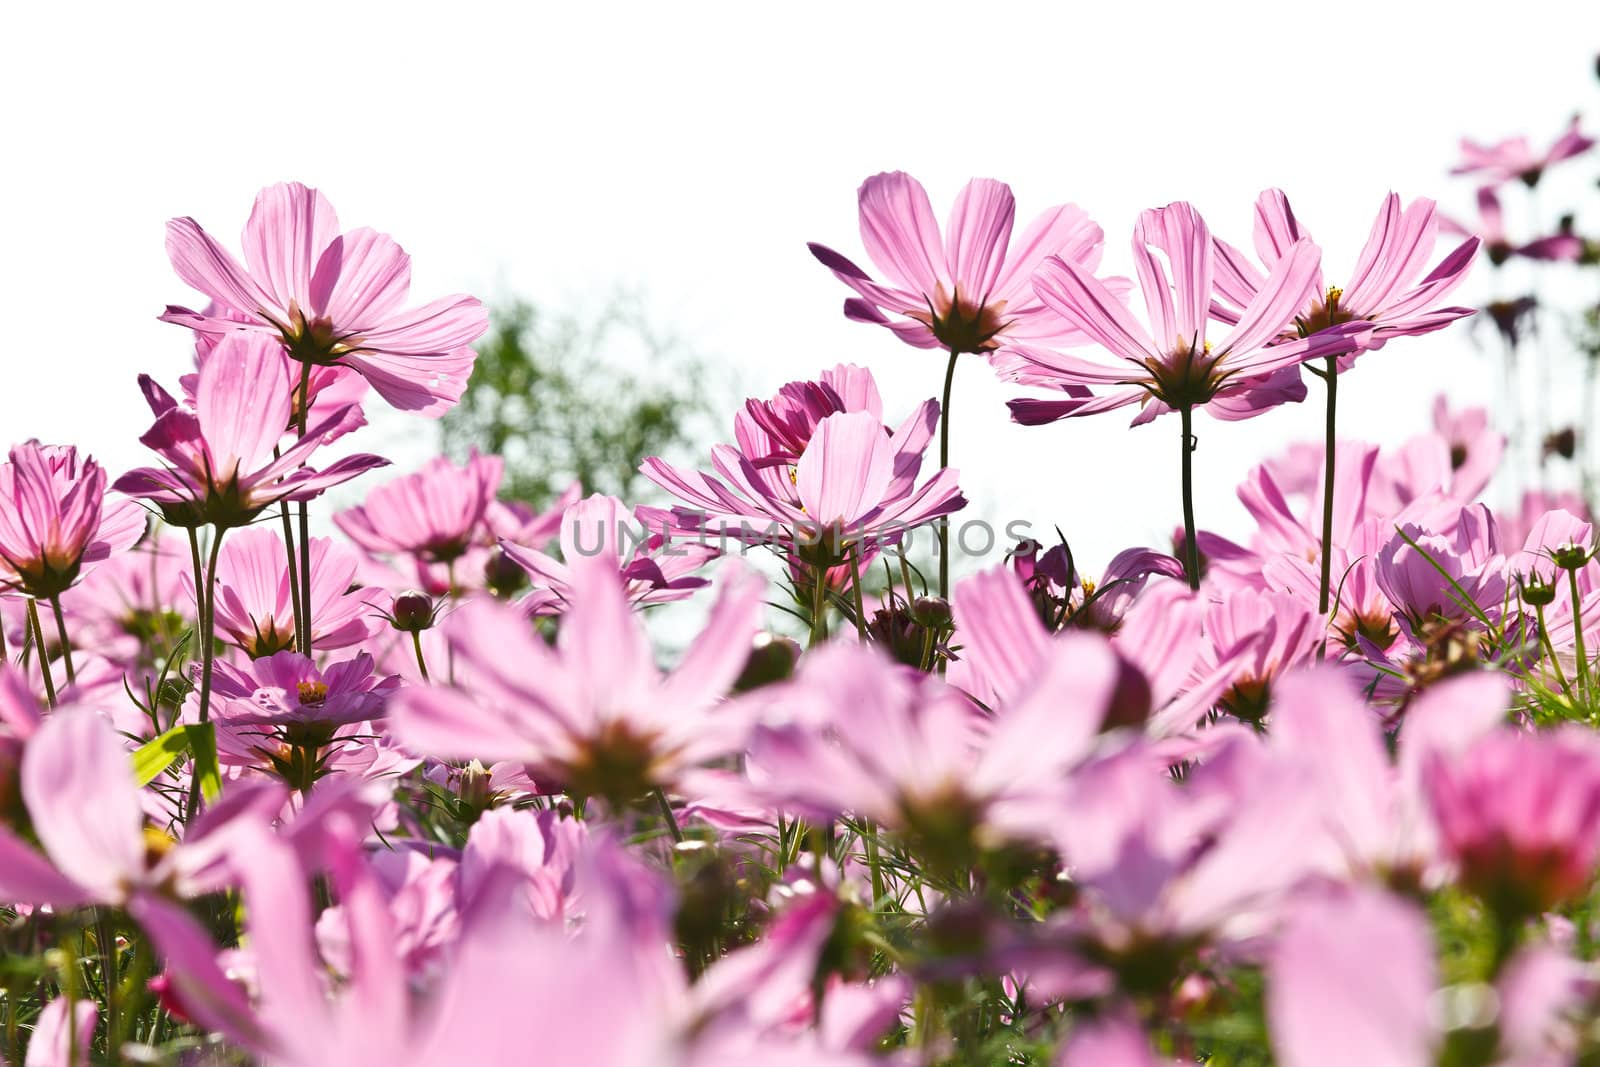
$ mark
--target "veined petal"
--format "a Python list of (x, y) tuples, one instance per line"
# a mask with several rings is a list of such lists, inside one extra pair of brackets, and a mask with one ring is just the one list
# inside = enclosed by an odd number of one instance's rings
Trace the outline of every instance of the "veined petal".
[(1052, 256), (1045, 260), (1033, 277), (1034, 291), (1044, 303), (1116, 355), (1142, 365), (1146, 359), (1160, 356), (1148, 335), (1106, 285), (1091, 274), (1058, 256)]
[(313, 269), (322, 253), (338, 235), (338, 221), (332, 206), (322, 194), (299, 183), (280, 183), (263, 189), (258, 195), (242, 236), (245, 259), (253, 278), (257, 279), (279, 309), (287, 309), (293, 301), (305, 308), (311, 285)]
[(887, 172), (866, 179), (858, 193), (861, 236), (869, 256), (896, 286), (925, 296), (933, 294), (941, 281), (949, 277), (938, 228), (926, 191), (917, 180), (902, 172)]
[(816, 427), (812, 440), (796, 465), (796, 487), (809, 519), (825, 526), (838, 522), (851, 523), (883, 499), (893, 474), (894, 453), (880, 420), (866, 412), (842, 412), (827, 416)]
[(953, 205), (945, 237), (945, 253), (949, 271), (956, 291), (968, 299), (983, 303), (993, 290), (1003, 268), (1015, 215), (1015, 200), (1008, 185), (992, 179), (974, 178), (964, 187)]
[(388, 316), (398, 311), (410, 290), (410, 258), (391, 237), (368, 228), (360, 228), (335, 238), (322, 253), (310, 281), (308, 296), (311, 308), (332, 321), (341, 335), (366, 334), (368, 330), (381, 328)]
[(258, 318), (267, 308), (281, 314), (282, 310), (245, 271), (232, 256), (204, 231), (194, 219), (185, 217), (169, 221), (167, 226), (166, 249), (174, 270), (185, 283), (228, 308), (248, 317)]
[(1281, 334), (1306, 304), (1320, 265), (1321, 250), (1307, 239), (1295, 245), (1271, 271), (1253, 301), (1241, 313), (1239, 323), (1218, 346), (1222, 356), (1247, 355)]

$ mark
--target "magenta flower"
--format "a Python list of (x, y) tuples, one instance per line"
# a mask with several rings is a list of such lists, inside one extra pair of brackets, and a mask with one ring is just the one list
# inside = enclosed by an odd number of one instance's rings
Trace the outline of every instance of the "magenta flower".
[(1446, 508), (1422, 522), (1404, 522), (1376, 558), (1376, 580), (1391, 602), (1400, 609), (1409, 628), (1419, 632), (1441, 621), (1491, 623), (1501, 616), (1507, 589), (1506, 559), (1501, 555), (1494, 517), (1484, 505), (1465, 508)]
[[(709, 584), (710, 580), (692, 575), (718, 553), (711, 546), (670, 536), (671, 516), (656, 509), (640, 508), (631, 513), (618, 498), (595, 494), (568, 507), (562, 515), (559, 540), (561, 555), (566, 560), (582, 557), (604, 558), (618, 569), (631, 603), (638, 606), (681, 600)], [(530, 576), (535, 589), (521, 604), (535, 614), (560, 614), (571, 608), (574, 594), (570, 568), (552, 555), (506, 541), (500, 545), (505, 556)]]
[(1523, 917), (1540, 914), (1586, 891), (1600, 857), (1600, 746), (1590, 732), (1575, 727), (1533, 735), (1501, 730), (1484, 737), (1454, 759), (1436, 755), (1422, 771), (1443, 848), (1456, 863), (1459, 881), (1508, 916)]
[(654, 456), (640, 467), (646, 477), (694, 507), (673, 509), (681, 529), (733, 537), (748, 544), (774, 544), (809, 561), (815, 556), (831, 567), (845, 559), (848, 546), (870, 542), (895, 543), (912, 527), (952, 513), (965, 505), (954, 468), (943, 468), (919, 488), (915, 483), (937, 407), (931, 400), (891, 438), (878, 417), (868, 411), (836, 412), (823, 418), (792, 468), (759, 467), (738, 450), (724, 444), (713, 447), (713, 461), (719, 476), (682, 471)]
[(1596, 141), (1579, 131), (1579, 117), (1575, 115), (1567, 128), (1547, 150), (1536, 152), (1525, 135), (1508, 138), (1490, 145), (1484, 145), (1464, 137), (1460, 142), (1462, 161), (1451, 170), (1450, 174), (1480, 174), (1492, 185), (1518, 179), (1532, 189), (1549, 166), (1587, 151)]
[[(256, 659), (294, 648), (296, 635), (285, 547), (282, 538), (270, 529), (248, 529), (238, 532), (220, 551), (217, 570), (216, 621), (220, 637)], [(309, 549), (312, 634), (313, 649), (340, 649), (362, 642), (371, 631), (370, 619), (376, 612), (376, 591), (353, 589), (359, 561), (350, 549), (327, 538), (312, 538)], [(192, 598), (193, 581), (186, 574), (184, 586)]]
[(879, 284), (848, 259), (817, 243), (808, 245), (814, 256), (857, 294), (843, 306), (847, 319), (886, 326), (909, 344), (921, 348), (943, 348), (955, 353), (989, 353), (1012, 341), (1069, 344), (1081, 339), (1070, 324), (1062, 322), (1043, 305), (1029, 282), (1034, 270), (1046, 256), (1057, 256), (1091, 273), (1100, 263), (1104, 234), (1079, 207), (1070, 204), (1053, 207), (1033, 221), (1014, 247), (1011, 242), (1015, 205), (1009, 185), (989, 179), (972, 179), (957, 198), (942, 240), (926, 191), (916, 179), (899, 171), (869, 177), (859, 189), (861, 235), (868, 254), (890, 283)]
[[(1322, 356), (1354, 355), (1379, 348), (1391, 337), (1429, 333), (1473, 312), (1471, 308), (1438, 306), (1467, 277), (1481, 241), (1470, 236), (1424, 275), (1439, 227), (1434, 201), (1420, 197), (1402, 209), (1400, 198), (1392, 192), (1384, 200), (1366, 242), (1344, 286), (1325, 286), (1320, 269), (1316, 270), (1305, 301), (1296, 310), (1292, 326), (1278, 339), (1279, 344), (1372, 324), (1370, 335), (1353, 335), (1360, 341), (1342, 352), (1322, 351)], [(1280, 190), (1268, 189), (1256, 200), (1254, 240), (1256, 251), (1268, 271), (1275, 271), (1296, 245), (1311, 238)], [(1217, 300), (1212, 313), (1222, 321), (1236, 322), (1268, 282), (1242, 252), (1221, 240), (1216, 240)]]
[(626, 803), (654, 788), (670, 787), (683, 769), (737, 750), (748, 730), (742, 713), (717, 706), (744, 665), (761, 610), (764, 581), (739, 566), (724, 571), (723, 589), (706, 625), (675, 671), (664, 675), (656, 665), (640, 621), (633, 614), (621, 575), (603, 561), (580, 557), (569, 562), (575, 594), (553, 649), (533, 631), (521, 613), (490, 600), (470, 601), (441, 625), (455, 657), (460, 687), (411, 687), (395, 701), (390, 722), (395, 735), (414, 752), (447, 759), (511, 760), (525, 763), (536, 778), (562, 783), (574, 793)]
[(216, 694), (220, 702), (218, 717), (230, 727), (257, 726), (278, 726), (292, 739), (296, 734), (326, 732), (328, 728), (381, 718), (389, 699), (398, 688), (399, 679), (375, 676), (373, 656), (363, 651), (352, 659), (320, 667), (309, 657), (290, 651), (282, 651), (239, 667), (220, 660), (217, 665)]
[(90, 567), (132, 547), (144, 535), (146, 522), (144, 512), (131, 501), (105, 495), (106, 474), (91, 458), (80, 459), (74, 447), (44, 446), (32, 441), (12, 448), (8, 461), (0, 465), (0, 589), (42, 599), (54, 598), (79, 581)]
[[(1143, 408), (1133, 422), (1140, 425), (1167, 411), (1209, 406), (1220, 397), (1237, 396), (1246, 382), (1332, 351), (1348, 352), (1355, 343), (1342, 332), (1285, 346), (1272, 344), (1307, 300), (1317, 275), (1321, 252), (1307, 239), (1288, 246), (1225, 338), (1214, 344), (1206, 338), (1215, 282), (1221, 278), (1209, 229), (1191, 205), (1181, 202), (1143, 212), (1133, 234), (1133, 251), (1151, 328), (1148, 333), (1105, 285), (1084, 268), (1061, 257), (1046, 258), (1033, 277), (1040, 300), (1120, 361), (1107, 363), (1025, 344), (1007, 347), (1016, 378), (1057, 387), (1096, 386), (1111, 390), (1100, 396), (1059, 401), (1020, 399), (1009, 402), (1014, 420), (1032, 426), (1065, 417), (1094, 414), (1137, 403)], [(1156, 255), (1159, 251), (1170, 265), (1171, 276)]]
[(474, 448), (462, 468), (443, 457), (436, 457), (417, 472), (394, 479), (370, 491), (364, 504), (336, 514), (334, 523), (359, 546), (372, 553), (413, 555), (425, 563), (447, 563), (463, 555), (482, 535), (485, 518), (499, 488), (504, 464), (500, 457), (480, 455)]
[(216, 309), (208, 314), (170, 306), (160, 318), (212, 335), (256, 330), (278, 339), (291, 357), (307, 365), (343, 365), (358, 371), (392, 406), (437, 418), (460, 399), (476, 356), (468, 346), (487, 329), (487, 314), (477, 299), (463, 295), (449, 296), (412, 310), (402, 310), (410, 285), (410, 256), (389, 236), (364, 228), (341, 233), (332, 205), (317, 191), (293, 182), (262, 189), (243, 233), (245, 267), (189, 217), (168, 222), (167, 250), (178, 277), (216, 302)]
[(164, 458), (165, 467), (136, 469), (122, 476), (114, 486), (119, 491), (152, 501), (171, 525), (190, 528), (210, 523), (224, 528), (246, 525), (268, 505), (281, 500), (306, 500), (389, 461), (365, 453), (341, 458), (320, 473), (302, 465), (327, 436), (361, 418), (358, 408), (350, 405), (332, 413), (275, 458), (274, 454), (285, 434), (291, 408), (291, 383), (275, 343), (259, 336), (236, 334), (225, 337), (199, 374), (194, 410), (183, 409), (166, 393), (147, 381), (147, 395), (158, 419), (140, 440)]
[(1499, 267), (1514, 256), (1535, 260), (1575, 262), (1582, 257), (1585, 241), (1575, 234), (1563, 231), (1518, 244), (1508, 235), (1499, 198), (1493, 187), (1484, 187), (1477, 190), (1478, 224), (1470, 229), (1447, 218), (1441, 218), (1442, 226), (1450, 232), (1478, 236), (1491, 263)]

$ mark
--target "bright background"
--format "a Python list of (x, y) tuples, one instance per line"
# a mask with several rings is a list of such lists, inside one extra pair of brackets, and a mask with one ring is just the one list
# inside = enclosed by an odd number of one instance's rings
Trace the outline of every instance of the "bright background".
[[(592, 306), (618, 284), (645, 288), (654, 319), (728, 367), (736, 390), (760, 394), (842, 359), (872, 367), (894, 418), (939, 389), (943, 360), (839, 315), (845, 291), (804, 249), (814, 239), (858, 257), (855, 187), (873, 171), (905, 168), (926, 182), (940, 216), (970, 175), (1007, 179), (1019, 196), (1018, 227), (1049, 203), (1077, 201), (1107, 230), (1109, 269), (1127, 270), (1127, 238), (1138, 210), (1179, 198), (1195, 201), (1218, 233), (1247, 244), (1252, 199), (1263, 186), (1281, 185), (1324, 248), (1331, 282), (1352, 262), (1386, 190), (1466, 208), (1471, 186), (1446, 177), (1459, 135), (1552, 137), (1575, 107), (1596, 111), (1594, 3), (1081, 4), (490, 4), (453, 0), (449, 4), (30, 4), (8, 12), (0, 52), (4, 203), (0, 288), (5, 304), (5, 434), (82, 444), (117, 471), (144, 460), (135, 438), (149, 422), (134, 380), (144, 370), (171, 384), (190, 360), (186, 331), (155, 321), (163, 305), (194, 298), (171, 274), (161, 243), (164, 219), (191, 214), (232, 247), (259, 186), (292, 178), (323, 188), (348, 226), (368, 224), (395, 235), (414, 256), (414, 294), (526, 295), (555, 311)], [(971, 359), (958, 372), (954, 456), (976, 516), (1062, 526), (1092, 569), (1125, 544), (1159, 542), (1178, 520), (1174, 419), (1129, 432), (1118, 414), (1031, 430), (1009, 425), (1001, 401), (1016, 393)], [(1434, 337), (1394, 343), (1341, 382), (1343, 428), (1393, 443), (1424, 427), (1435, 391), (1482, 403), (1499, 378), (1464, 326)], [(1320, 383), (1308, 402), (1241, 425), (1200, 421), (1197, 471), (1201, 526), (1241, 531), (1232, 489), (1255, 460), (1286, 442), (1320, 433)], [(430, 442), (416, 422), (383, 420), (372, 435), (403, 464), (419, 461)], [(1486, 295), (1486, 276), (1462, 300)]]

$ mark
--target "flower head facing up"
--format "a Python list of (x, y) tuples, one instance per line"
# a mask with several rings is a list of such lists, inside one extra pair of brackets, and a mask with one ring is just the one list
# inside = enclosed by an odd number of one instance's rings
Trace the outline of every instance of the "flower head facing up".
[(168, 523), (187, 529), (211, 523), (225, 529), (246, 525), (267, 506), (281, 500), (307, 500), (370, 469), (386, 465), (388, 460), (365, 454), (343, 457), (321, 472), (302, 465), (329, 435), (341, 433), (363, 421), (359, 409), (351, 404), (334, 411), (286, 449), (279, 449), (291, 412), (291, 384), (277, 345), (269, 339), (247, 333), (226, 336), (199, 372), (194, 409), (186, 409), (150, 380), (143, 378), (147, 399), (158, 419), (140, 440), (163, 458), (165, 467), (133, 470), (116, 481), (116, 490), (154, 502)]
[(481, 455), (473, 448), (464, 466), (456, 466), (444, 457), (435, 458), (417, 472), (397, 478), (372, 490), (363, 504), (335, 515), (335, 524), (360, 546), (371, 553), (410, 555), (425, 563), (448, 563), (458, 558), (485, 535), (485, 515), (494, 501), (501, 482), (503, 463), (500, 457)]
[(85, 568), (131, 547), (145, 533), (145, 514), (131, 501), (105, 496), (106, 473), (90, 458), (80, 458), (74, 447), (44, 446), (32, 440), (13, 448), (6, 463), (0, 464), (0, 589), (44, 599), (59, 595), (82, 578)]
[[(1290, 245), (1226, 336), (1215, 343), (1207, 335), (1217, 269), (1210, 229), (1191, 205), (1181, 202), (1142, 212), (1133, 237), (1134, 259), (1150, 326), (1147, 331), (1101, 280), (1060, 256), (1047, 258), (1033, 276), (1039, 299), (1117, 359), (1105, 363), (1035, 345), (1011, 345), (1002, 354), (1001, 367), (1014, 381), (1063, 389), (1075, 398), (1063, 401), (1020, 399), (1009, 402), (1015, 420), (1029, 425), (1097, 413), (1137, 403), (1143, 407), (1134, 424), (1146, 422), (1167, 411), (1205, 407), (1221, 418), (1238, 418), (1255, 410), (1231, 411), (1226, 403), (1262, 384), (1261, 379), (1331, 350), (1346, 353), (1356, 344), (1344, 327), (1289, 345), (1272, 344), (1307, 301), (1319, 268), (1320, 250), (1306, 238)], [(1107, 390), (1103, 395), (1084, 397), (1081, 390), (1097, 386)], [(1262, 396), (1281, 401), (1281, 393), (1271, 389)]]
[[(1466, 279), (1481, 243), (1470, 235), (1424, 275), (1440, 227), (1435, 202), (1422, 197), (1403, 207), (1399, 196), (1390, 192), (1382, 204), (1355, 265), (1343, 285), (1326, 284), (1319, 267), (1314, 273), (1306, 301), (1297, 309), (1291, 325), (1275, 344), (1291, 343), (1300, 338), (1334, 337), (1371, 323), (1370, 333), (1354, 333), (1346, 353), (1326, 352), (1322, 355), (1341, 355), (1340, 370), (1362, 351), (1377, 349), (1392, 337), (1432, 332), (1474, 312), (1471, 308), (1440, 306), (1446, 297)], [(1267, 271), (1274, 271), (1297, 243), (1311, 240), (1282, 190), (1270, 189), (1260, 194), (1255, 205), (1254, 247)], [(1258, 296), (1265, 282), (1262, 274), (1239, 249), (1216, 239), (1217, 299), (1211, 311), (1222, 322), (1236, 322), (1243, 308)]]
[(1033, 270), (1045, 256), (1056, 255), (1092, 270), (1099, 264), (1104, 234), (1075, 204), (1049, 208), (1012, 244), (1015, 204), (1009, 185), (988, 179), (972, 179), (956, 200), (942, 240), (923, 185), (903, 172), (888, 172), (866, 179), (858, 193), (862, 240), (872, 261), (889, 280), (887, 286), (876, 282), (850, 260), (819, 244), (810, 244), (812, 254), (858, 295), (845, 301), (846, 318), (886, 326), (911, 345), (963, 353), (991, 353), (1009, 340), (1070, 341), (1075, 332), (1046, 310), (1028, 284)]
[(449, 296), (414, 309), (403, 310), (410, 286), (410, 258), (392, 238), (367, 228), (341, 232), (333, 207), (318, 191), (297, 183), (283, 183), (261, 190), (243, 233), (244, 266), (189, 217), (168, 222), (167, 250), (178, 277), (215, 301), (216, 307), (202, 314), (173, 305), (161, 317), (214, 336), (244, 330), (275, 337), (292, 358), (307, 365), (343, 365), (358, 371), (392, 406), (438, 418), (460, 398), (476, 356), (468, 346), (487, 328), (487, 315), (479, 300), (465, 295)]

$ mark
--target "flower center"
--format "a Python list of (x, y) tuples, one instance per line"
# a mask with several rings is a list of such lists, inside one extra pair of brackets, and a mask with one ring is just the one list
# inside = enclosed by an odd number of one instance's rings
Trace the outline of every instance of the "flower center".
[(1301, 336), (1308, 336), (1341, 324), (1356, 320), (1359, 316), (1339, 305), (1344, 291), (1338, 286), (1329, 286), (1326, 291), (1324, 299), (1314, 304), (1308, 312), (1295, 320)]
[(910, 313), (912, 317), (927, 324), (943, 346), (953, 352), (978, 354), (999, 348), (996, 337), (1010, 322), (1003, 317), (1006, 301), (979, 304), (963, 297), (958, 288), (952, 295), (946, 295), (942, 283), (930, 300), (928, 312)]
[(297, 685), (299, 703), (304, 706), (319, 707), (325, 703), (328, 693), (328, 687), (325, 683), (318, 681), (301, 681)]

